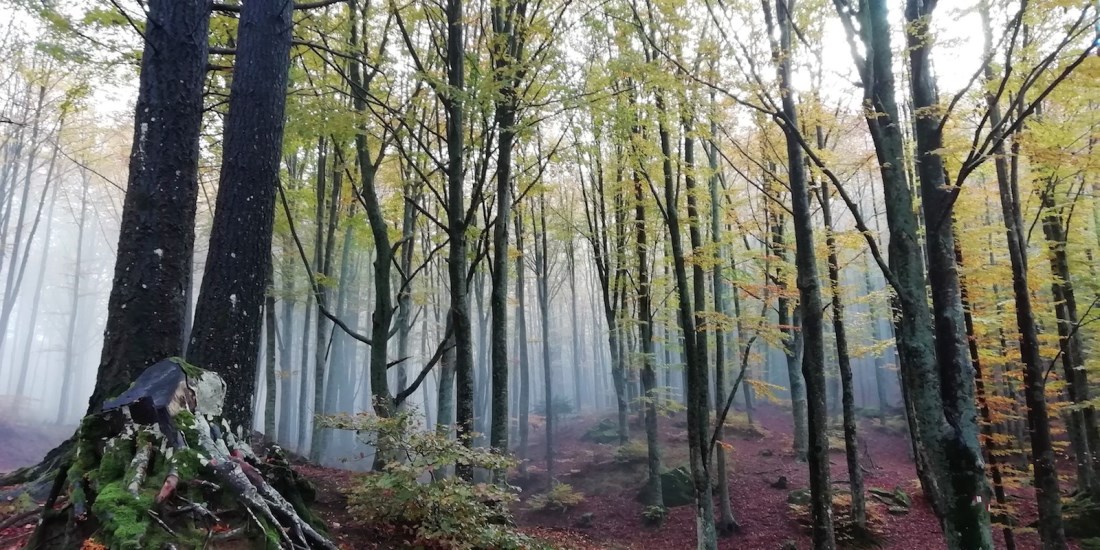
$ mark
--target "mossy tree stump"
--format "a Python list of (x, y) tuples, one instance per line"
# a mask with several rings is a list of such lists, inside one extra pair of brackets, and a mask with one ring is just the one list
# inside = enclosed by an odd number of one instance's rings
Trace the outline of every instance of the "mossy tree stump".
[(256, 456), (238, 428), (235, 434), (220, 417), (226, 385), (218, 375), (170, 358), (149, 367), (120, 397), (106, 401), (101, 412), (84, 418), (77, 433), (73, 451), (55, 479), (44, 517), (27, 547), (32, 548), (65, 548), (96, 547), (93, 543), (112, 549), (143, 549), (244, 547), (337, 550), (319, 526), (315, 524), (295, 483), (286, 483), (287, 475), (297, 480), (277, 446), (265, 461)]

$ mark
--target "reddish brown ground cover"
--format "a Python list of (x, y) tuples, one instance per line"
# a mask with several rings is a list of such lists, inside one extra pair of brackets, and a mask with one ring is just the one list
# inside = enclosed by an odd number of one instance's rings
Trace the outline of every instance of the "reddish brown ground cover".
[[(640, 520), (643, 505), (634, 499), (644, 479), (644, 464), (625, 470), (613, 461), (614, 446), (590, 443), (580, 439), (586, 429), (596, 423), (599, 418), (580, 418), (563, 426), (555, 445), (555, 470), (566, 473), (560, 479), (586, 494), (585, 502), (565, 513), (531, 511), (521, 504), (515, 509), (521, 526), (541, 528), (541, 535), (584, 533), (591, 548), (626, 549), (693, 549), (695, 537), (692, 505), (672, 509), (664, 526), (655, 529), (643, 527)], [(726, 437), (732, 448), (729, 478), (732, 509), (743, 530), (738, 534), (719, 539), (720, 549), (778, 549), (788, 540), (803, 549), (811, 548), (808, 533), (792, 518), (787, 501), (788, 491), (808, 486), (806, 464), (795, 461), (791, 449), (792, 426), (786, 411), (766, 406), (757, 411), (755, 420), (762, 434), (736, 433)], [(908, 515), (888, 515), (882, 506), (882, 549), (927, 550), (945, 548), (936, 518), (921, 494), (904, 435), (880, 429), (872, 420), (863, 421), (861, 437), (867, 448), (865, 483), (868, 487), (903, 488), (914, 498)], [(672, 419), (661, 419), (666, 468), (686, 465), (686, 433), (682, 423)], [(834, 487), (844, 487), (847, 476), (843, 452), (833, 452), (831, 461)], [(1034, 533), (1017, 534), (1018, 549), (1040, 548)], [(522, 483), (528, 492), (545, 490), (545, 479), (533, 478)], [(536, 465), (543, 460), (545, 445), (533, 444), (529, 456)], [(575, 527), (582, 514), (593, 513), (594, 525), (588, 529)], [(791, 489), (781, 490), (771, 486), (781, 475), (787, 478)], [(1032, 495), (1021, 489), (1017, 505), (1027, 507)], [(633, 426), (635, 437), (644, 437), (639, 426)], [(1035, 520), (1030, 509), (1024, 523)], [(532, 441), (538, 441), (544, 434), (532, 434)], [(998, 531), (998, 547), (1004, 546)]]
[[(641, 521), (642, 504), (635, 499), (645, 477), (644, 464), (625, 466), (614, 461), (615, 446), (582, 441), (584, 432), (599, 421), (601, 417), (583, 416), (563, 421), (555, 445), (555, 469), (561, 481), (584, 493), (585, 501), (565, 513), (532, 511), (525, 501), (545, 488), (542, 464), (544, 454), (543, 433), (535, 429), (531, 435), (527, 476), (512, 475), (513, 482), (523, 488), (520, 502), (514, 507), (517, 523), (528, 534), (553, 543), (556, 547), (576, 549), (685, 549), (694, 548), (694, 522), (691, 505), (672, 509), (665, 524), (659, 528), (645, 528)], [(808, 533), (792, 518), (786, 499), (790, 490), (806, 487), (806, 466), (792, 459), (790, 421), (785, 410), (765, 406), (755, 415), (760, 434), (741, 432), (728, 435), (732, 445), (729, 480), (733, 510), (742, 527), (741, 533), (719, 540), (720, 549), (773, 550), (790, 540), (803, 549), (810, 548)], [(902, 488), (914, 497), (909, 514), (896, 516), (883, 513), (882, 548), (902, 550), (934, 550), (944, 548), (937, 521), (919, 491), (904, 436), (881, 429), (872, 420), (864, 420), (861, 434), (868, 453), (866, 482), (869, 487)], [(300, 463), (299, 470), (317, 485), (318, 499), (314, 510), (328, 522), (333, 535), (343, 549), (393, 548), (385, 533), (356, 523), (349, 513), (342, 491), (353, 483), (356, 473)], [(666, 468), (686, 464), (686, 433), (682, 420), (662, 418), (661, 423)], [(0, 550), (18, 547), (33, 526), (28, 524), (0, 528)], [(1034, 520), (1030, 488), (1018, 489), (1014, 502), (1025, 511), (1024, 524)], [(843, 453), (832, 453), (833, 477), (839, 488), (847, 477)], [(1033, 533), (1020, 533), (1017, 538), (1020, 550), (1040, 547)], [(784, 490), (770, 486), (781, 476), (787, 477), (791, 488)], [(44, 454), (50, 445), (44, 441), (41, 449), (20, 448), (20, 453)], [(576, 527), (583, 514), (592, 513), (591, 527)], [(640, 426), (632, 426), (634, 437), (642, 437)]]

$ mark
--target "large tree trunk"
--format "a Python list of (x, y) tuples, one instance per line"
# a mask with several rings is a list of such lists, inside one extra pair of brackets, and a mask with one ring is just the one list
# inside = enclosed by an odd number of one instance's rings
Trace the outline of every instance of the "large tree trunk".
[[(472, 446), (474, 406), (473, 399), (473, 347), (468, 298), (467, 222), (463, 184), (464, 127), (463, 100), (465, 72), (465, 45), (464, 41), (465, 17), (462, 0), (448, 0), (446, 6), (447, 29), (446, 38), (448, 91), (442, 98), (446, 114), (447, 172), (447, 215), (449, 250), (447, 263), (450, 287), (450, 317), (454, 332), (456, 360), (456, 411), (457, 435), (465, 445)], [(456, 474), (462, 479), (472, 481), (473, 471), (470, 465), (456, 465)]]
[(491, 12), (492, 26), (494, 35), (493, 60), (500, 96), (495, 105), (495, 121), (499, 129), (496, 186), (497, 219), (493, 229), (493, 256), (495, 264), (492, 274), (490, 304), (492, 317), (491, 330), (491, 374), (492, 382), (490, 447), (504, 453), (508, 447), (508, 406), (507, 308), (509, 260), (508, 249), (508, 235), (512, 204), (512, 160), (518, 104), (516, 87), (523, 73), (519, 65), (523, 55), (526, 1), (510, 0), (492, 5)]
[[(833, 0), (853, 41), (857, 30), (852, 19), (859, 19), (858, 36), (869, 56), (865, 59), (854, 54), (863, 83), (867, 125), (875, 146), (883, 184), (887, 219), (890, 231), (889, 268), (900, 316), (895, 328), (905, 398), (916, 454), (917, 472), (930, 503), (940, 519), (949, 547), (990, 548), (992, 543), (988, 516), (984, 507), (972, 505), (980, 495), (984, 477), (978, 452), (973, 397), (973, 377), (962, 331), (961, 306), (950, 295), (958, 292), (956, 279), (953, 292), (951, 279), (955, 277), (953, 251), (946, 262), (942, 226), (928, 236), (938, 256), (929, 269), (936, 274), (933, 289), (940, 306), (935, 319), (944, 334), (938, 339), (933, 331), (933, 316), (928, 306), (923, 261), (912, 197), (907, 180), (901, 121), (895, 99), (890, 31), (885, 0), (870, 0), (856, 12), (843, 2)], [(926, 41), (923, 35), (910, 45), (911, 55), (917, 62), (913, 81), (922, 104), (931, 109)], [(918, 143), (922, 172), (935, 178), (937, 155), (926, 156), (932, 149), (925, 131)], [(950, 216), (933, 199), (938, 190), (930, 180), (925, 211)], [(923, 129), (934, 128), (936, 123), (924, 118)], [(944, 357), (937, 357), (937, 344), (944, 349)], [(944, 224), (950, 241), (950, 222)]]
[(291, 39), (291, 2), (268, 0), (244, 4), (241, 10), (235, 70), (230, 95), (230, 105), (225, 124), (222, 169), (206, 267), (197, 304), (188, 357), (195, 363), (223, 376), (228, 383), (225, 417), (234, 428), (248, 432), (252, 429), (253, 366), (257, 356), (266, 274), (270, 264), (275, 192), (278, 186)]
[(200, 129), (203, 110), (202, 96), (207, 64), (209, 3), (195, 0), (151, 0), (147, 4), (149, 19), (159, 22), (147, 28), (135, 114), (135, 130), (112, 289), (109, 301), (101, 363), (88, 409), (93, 413), (106, 397), (121, 393), (148, 365), (163, 358), (181, 354), (186, 292), (191, 280)]
[(916, 150), (915, 155), (924, 215), (929, 280), (934, 316), (936, 361), (938, 365), (943, 414), (946, 418), (942, 444), (937, 446), (949, 468), (944, 468), (949, 473), (939, 488), (944, 491), (945, 512), (957, 529), (948, 532), (948, 542), (974, 548), (992, 547), (989, 515), (985, 506), (974, 506), (975, 502), (986, 495), (985, 474), (978, 434), (974, 372), (969, 356), (955, 254), (951, 189), (946, 186), (943, 160), (939, 152), (943, 146), (941, 119), (935, 115), (938, 99), (929, 56), (931, 47), (927, 30), (932, 8), (916, 0), (906, 0), (906, 38), (909, 55), (910, 80), (914, 111), (918, 113), (915, 123)]

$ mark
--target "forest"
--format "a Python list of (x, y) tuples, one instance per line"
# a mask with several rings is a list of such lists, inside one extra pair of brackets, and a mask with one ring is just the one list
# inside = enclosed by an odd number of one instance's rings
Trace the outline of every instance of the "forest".
[(1100, 199), (1100, 1), (1073, 0), (0, 0), (0, 549), (644, 549), (1100, 549)]

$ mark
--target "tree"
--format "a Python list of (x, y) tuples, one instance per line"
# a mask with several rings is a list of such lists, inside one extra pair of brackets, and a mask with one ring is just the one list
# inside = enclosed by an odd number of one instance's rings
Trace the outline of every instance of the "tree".
[(223, 376), (228, 382), (225, 416), (231, 425), (249, 432), (252, 425), (254, 388), (254, 367), (258, 351), (266, 277), (271, 258), (271, 246), (276, 192), (278, 186), (291, 41), (291, 15), (293, 4), (282, 0), (262, 0), (243, 4), (241, 11), (234, 76), (230, 93), (229, 111), (225, 124), (222, 165), (215, 213), (206, 265), (195, 313), (195, 320), (187, 355), (190, 361)]
[(182, 355), (186, 305), (185, 299), (191, 279), (200, 131), (203, 108), (202, 95), (207, 63), (209, 14), (207, 2), (151, 0), (148, 5), (150, 25), (146, 29), (135, 115), (135, 130), (112, 289), (109, 302), (102, 357), (87, 412), (95, 412), (104, 399), (123, 391), (147, 366), (166, 357)]

